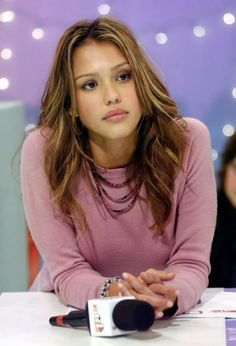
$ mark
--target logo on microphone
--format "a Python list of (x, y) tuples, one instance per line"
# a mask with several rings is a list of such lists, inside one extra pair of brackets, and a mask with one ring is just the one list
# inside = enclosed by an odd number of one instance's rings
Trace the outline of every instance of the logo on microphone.
[(99, 315), (98, 309), (96, 304), (93, 304), (93, 311), (94, 321), (95, 329), (97, 333), (101, 333), (102, 332), (104, 328), (104, 324), (102, 323), (100, 313)]

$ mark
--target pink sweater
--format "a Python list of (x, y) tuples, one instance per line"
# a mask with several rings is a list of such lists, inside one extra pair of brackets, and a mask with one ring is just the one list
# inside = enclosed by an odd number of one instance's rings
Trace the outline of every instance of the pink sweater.
[[(175, 184), (172, 211), (167, 223), (164, 234), (154, 238), (149, 228), (153, 221), (151, 213), (143, 201), (138, 200), (130, 211), (114, 218), (109, 215), (103, 205), (94, 200), (86, 183), (80, 179), (76, 181), (74, 193), (80, 202), (87, 216), (88, 228), (83, 234), (74, 226), (62, 220), (54, 211), (50, 202), (50, 188), (44, 170), (44, 160), (43, 155), (44, 139), (38, 129), (29, 134), (24, 143), (22, 151), (21, 176), (24, 207), (27, 223), (44, 262), (31, 290), (50, 291), (55, 290), (56, 294), (67, 304), (78, 307), (83, 308), (87, 300), (99, 296), (101, 286), (108, 277), (120, 275), (124, 272), (129, 272), (136, 275), (149, 268), (166, 269), (177, 274), (169, 284), (180, 290), (177, 313), (185, 312), (197, 302), (208, 283), (209, 265), (209, 254), (215, 225), (216, 211), (216, 192), (209, 134), (206, 126), (196, 119), (186, 118), (188, 125), (186, 132), (188, 144), (186, 148), (183, 171), (178, 174)], [(125, 176), (125, 168), (107, 170), (106, 174), (109, 179), (115, 182), (123, 181)], [(145, 197), (145, 190), (144, 185), (141, 189), (141, 194)], [(119, 189), (118, 195), (123, 195)]]

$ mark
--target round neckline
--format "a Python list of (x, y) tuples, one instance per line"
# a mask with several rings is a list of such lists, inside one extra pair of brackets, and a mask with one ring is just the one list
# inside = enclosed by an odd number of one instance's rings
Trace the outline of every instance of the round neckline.
[(127, 168), (128, 168), (130, 164), (127, 165), (122, 167), (110, 168), (106, 168), (101, 166), (96, 163), (94, 163), (95, 169), (96, 167), (97, 172), (106, 178), (121, 178), (121, 179), (126, 177), (127, 172)]

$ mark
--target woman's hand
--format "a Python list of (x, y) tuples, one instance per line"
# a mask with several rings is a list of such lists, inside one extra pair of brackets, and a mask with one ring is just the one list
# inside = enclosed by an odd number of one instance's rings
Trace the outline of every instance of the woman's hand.
[(152, 305), (155, 310), (156, 317), (161, 318), (163, 315), (163, 311), (170, 308), (175, 304), (176, 298), (179, 293), (175, 288), (169, 287), (163, 284), (163, 281), (173, 280), (175, 274), (164, 271), (160, 271), (153, 269), (148, 269), (147, 271), (143, 272), (137, 277), (127, 273), (122, 274), (123, 279), (118, 285), (120, 292), (120, 294), (124, 296), (131, 295), (137, 299), (145, 301)]
[(175, 288), (171, 287), (167, 285), (163, 284), (163, 281), (169, 281), (173, 279), (175, 275), (173, 273), (165, 271), (161, 271), (154, 269), (149, 269), (144, 272), (140, 273), (139, 277), (154, 293), (162, 295), (167, 299), (171, 300), (173, 303), (177, 300), (176, 299), (180, 292)]

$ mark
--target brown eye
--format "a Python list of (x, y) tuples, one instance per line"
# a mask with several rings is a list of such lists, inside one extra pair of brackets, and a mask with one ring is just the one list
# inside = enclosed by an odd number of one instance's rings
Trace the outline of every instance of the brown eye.
[(131, 77), (131, 72), (124, 72), (120, 74), (119, 74), (117, 78), (119, 81), (125, 81), (130, 79)]
[(82, 88), (85, 90), (91, 90), (98, 84), (94, 81), (90, 81), (82, 85)]

